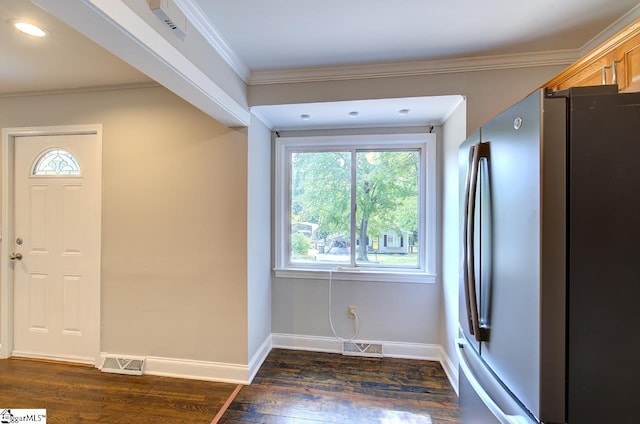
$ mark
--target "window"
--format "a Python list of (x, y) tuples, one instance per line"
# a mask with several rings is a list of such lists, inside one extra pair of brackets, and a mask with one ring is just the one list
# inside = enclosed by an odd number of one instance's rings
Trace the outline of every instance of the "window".
[(425, 281), (433, 279), (435, 259), (435, 134), (396, 134), (385, 135), (277, 138), (276, 146), (276, 274), (280, 276), (313, 277), (315, 271), (348, 270), (352, 279), (358, 274), (367, 274), (362, 279), (396, 280)]
[(74, 156), (69, 151), (57, 148), (49, 150), (44, 153), (35, 161), (35, 165), (33, 166), (32, 175), (39, 176), (51, 176), (70, 175), (77, 176), (81, 174), (78, 162)]

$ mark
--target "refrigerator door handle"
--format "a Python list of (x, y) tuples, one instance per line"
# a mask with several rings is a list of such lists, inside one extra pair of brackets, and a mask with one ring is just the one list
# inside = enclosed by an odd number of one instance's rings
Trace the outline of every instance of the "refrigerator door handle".
[(463, 226), (462, 249), (463, 281), (463, 286), (467, 320), (470, 335), (475, 335), (475, 327), (471, 310), (469, 283), (468, 243), (469, 217), (469, 201), (470, 185), (472, 173), (473, 160), (476, 148), (476, 145), (471, 145), (469, 152), (469, 157), (465, 181), (465, 191), (463, 215)]
[(456, 351), (458, 359), (460, 371), (464, 374), (473, 389), (484, 404), (491, 412), (501, 424), (531, 424), (531, 419), (521, 415), (515, 415), (507, 414), (491, 397), (485, 390), (482, 385), (475, 376), (465, 357), (464, 348), (467, 343), (463, 338), (456, 339)]
[(483, 158), (489, 159), (490, 153), (488, 142), (479, 142), (473, 147), (469, 177), (469, 187), (467, 200), (465, 202), (468, 206), (466, 213), (466, 235), (465, 239), (466, 249), (466, 270), (468, 286), (466, 290), (468, 294), (468, 303), (471, 310), (471, 320), (473, 330), (470, 331), (477, 341), (487, 341), (487, 333), (486, 329), (480, 326), (479, 317), (479, 309), (477, 297), (475, 265), (475, 249), (474, 245), (475, 233), (475, 222), (476, 196), (479, 176), (480, 160)]

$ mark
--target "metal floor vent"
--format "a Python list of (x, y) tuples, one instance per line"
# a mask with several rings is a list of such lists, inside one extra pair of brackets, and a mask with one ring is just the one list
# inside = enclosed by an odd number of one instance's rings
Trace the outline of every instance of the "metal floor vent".
[(101, 368), (102, 372), (122, 374), (133, 375), (142, 375), (144, 372), (145, 358), (129, 358), (113, 356), (106, 356), (103, 364)]
[(343, 355), (359, 356), (374, 357), (383, 357), (383, 353), (382, 344), (378, 343), (372, 343), (350, 342), (343, 342)]

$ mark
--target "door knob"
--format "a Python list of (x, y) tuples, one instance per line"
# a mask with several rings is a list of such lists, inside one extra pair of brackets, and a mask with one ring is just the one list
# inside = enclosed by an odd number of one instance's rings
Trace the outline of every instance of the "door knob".
[(9, 258), (11, 260), (22, 260), (23, 256), (22, 253), (12, 253)]

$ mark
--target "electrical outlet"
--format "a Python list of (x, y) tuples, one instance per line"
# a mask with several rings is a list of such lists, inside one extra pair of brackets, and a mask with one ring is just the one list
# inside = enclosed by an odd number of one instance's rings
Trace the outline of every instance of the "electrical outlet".
[(348, 308), (348, 310), (347, 315), (349, 319), (355, 319), (356, 317), (356, 306), (350, 305)]

